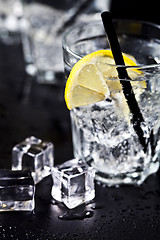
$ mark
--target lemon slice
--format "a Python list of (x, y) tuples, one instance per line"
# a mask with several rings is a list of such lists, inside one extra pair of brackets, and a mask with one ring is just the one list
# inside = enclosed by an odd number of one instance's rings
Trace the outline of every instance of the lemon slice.
[[(66, 104), (69, 110), (70, 110), (76, 107), (89, 105), (89, 104), (98, 102), (110, 97), (113, 92), (121, 91), (122, 95), (122, 88), (120, 82), (118, 79), (117, 69), (113, 69), (112, 65), (106, 67), (106, 63), (109, 64), (115, 64), (111, 50), (100, 50), (87, 55), (77, 62), (73, 67), (67, 80), (65, 90), (65, 98)], [(128, 55), (123, 54), (124, 60), (126, 65), (137, 66), (133, 58)], [(132, 73), (132, 79), (136, 77), (138, 73), (141, 74), (140, 70), (134, 69), (135, 70), (129, 69), (131, 75)], [(109, 80), (110, 78), (113, 79), (113, 78), (118, 80)], [(124, 98), (125, 104), (126, 106), (127, 104)], [(128, 110), (127, 113), (128, 115)]]
[[(117, 92), (122, 90), (122, 86), (119, 80), (118, 79), (118, 75), (117, 68), (114, 61), (113, 56), (110, 50), (107, 50), (107, 52), (108, 56), (104, 56), (98, 59), (100, 60), (97, 61), (97, 65), (99, 69), (102, 73), (109, 88), (111, 92)], [(143, 73), (135, 67), (137, 66), (136, 64), (136, 59), (132, 56), (123, 53), (123, 56), (127, 71), (129, 76), (132, 80), (136, 78), (139, 75)], [(145, 81), (131, 81), (131, 85), (134, 87), (146, 88), (146, 84)], [(136, 68), (134, 68), (127, 68), (127, 66), (132, 66)], [(108, 64), (107, 66), (106, 68), (106, 64)]]
[(105, 51), (101, 50), (103, 51), (94, 52), (88, 55), (87, 55), (77, 62), (73, 67), (67, 80), (65, 90), (65, 99), (68, 109), (71, 109), (76, 107), (83, 106), (100, 101), (104, 100), (108, 97), (110, 93), (107, 85), (100, 70), (98, 68), (96, 64), (98, 59), (106, 54)]

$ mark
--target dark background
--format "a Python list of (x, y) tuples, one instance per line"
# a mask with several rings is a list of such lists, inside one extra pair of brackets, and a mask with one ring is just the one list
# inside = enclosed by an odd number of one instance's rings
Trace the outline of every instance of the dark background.
[[(139, 187), (129, 186), (114, 187), (110, 188), (96, 184), (96, 199), (90, 204), (81, 206), (75, 209), (73, 213), (70, 210), (68, 214), (81, 214), (90, 211), (92, 217), (88, 218), (71, 220), (60, 220), (59, 216), (65, 214), (68, 210), (61, 204), (55, 204), (50, 195), (52, 184), (52, 179), (50, 176), (45, 179), (36, 186), (35, 202), (36, 204), (34, 213), (26, 212), (0, 212), (0, 239), (37, 240), (82, 239), (87, 240), (108, 239), (155, 240), (160, 239), (160, 172), (156, 174), (151, 176)], [(63, 97), (64, 85), (41, 85), (36, 82), (35, 79), (27, 75), (25, 71), (25, 64), (23, 58), (22, 46), (20, 41), (13, 45), (6, 45), (1, 39), (0, 44), (0, 168), (11, 168), (11, 153), (13, 146), (28, 137), (33, 135), (44, 140), (53, 142), (55, 147), (55, 165), (73, 158), (71, 133), (69, 112), (66, 108)], [(111, 11), (114, 17), (132, 18), (144, 20), (148, 20), (159, 23), (158, 5), (158, 1), (145, 2), (147, 1), (119, 1), (112, 0)], [(85, 10), (89, 12), (88, 6)], [(63, 75), (61, 81), (63, 83)]]
[(110, 10), (114, 18), (125, 18), (132, 19), (143, 20), (152, 22), (160, 24), (159, 3), (159, 1), (157, 0), (147, 1), (149, 0), (129, 0), (131, 1), (123, 0), (118, 1), (116, 0), (111, 0), (111, 8)]

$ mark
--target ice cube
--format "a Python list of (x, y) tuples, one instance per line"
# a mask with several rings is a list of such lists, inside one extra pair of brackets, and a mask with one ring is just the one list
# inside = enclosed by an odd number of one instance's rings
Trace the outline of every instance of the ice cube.
[(32, 211), (34, 208), (34, 196), (35, 190), (34, 181), (31, 174), (30, 170), (22, 170), (16, 171), (4, 169), (0, 169), (0, 211), (12, 211), (16, 210), (23, 211)]
[(73, 159), (68, 161), (63, 164), (56, 166), (52, 169), (53, 186), (52, 187), (52, 197), (56, 200), (62, 202), (70, 209), (74, 208), (81, 204), (85, 202), (89, 202), (91, 200), (95, 197), (94, 180), (95, 172), (93, 168), (89, 166), (85, 163), (81, 161), (75, 160), (77, 159)]
[(43, 179), (45, 177), (51, 174), (51, 168), (53, 167), (54, 161), (54, 153), (53, 155), (54, 148), (53, 144), (50, 142), (46, 142), (34, 137), (35, 136), (30, 136), (32, 137), (27, 138), (22, 142), (13, 147), (12, 152), (12, 170), (30, 169), (32, 173), (35, 183), (37, 183)]

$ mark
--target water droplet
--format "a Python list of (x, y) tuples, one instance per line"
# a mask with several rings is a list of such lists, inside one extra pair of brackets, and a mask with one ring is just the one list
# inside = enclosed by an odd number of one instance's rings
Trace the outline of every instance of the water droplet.
[(105, 208), (104, 207), (102, 204), (95, 203), (97, 204), (95, 204), (91, 207), (93, 210)]

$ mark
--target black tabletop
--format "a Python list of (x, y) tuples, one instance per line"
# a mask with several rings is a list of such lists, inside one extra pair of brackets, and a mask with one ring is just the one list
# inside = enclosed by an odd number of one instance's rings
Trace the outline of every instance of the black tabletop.
[[(62, 204), (54, 202), (51, 196), (52, 178), (49, 176), (36, 185), (35, 202), (35, 208), (34, 212), (0, 212), (0, 239), (28, 240), (47, 240), (51, 239), (55, 240), (76, 239), (94, 240), (101, 239), (134, 239), (138, 240), (149, 239), (155, 240), (160, 239), (160, 171), (156, 174), (151, 176), (139, 187), (131, 186), (111, 187), (111, 188), (96, 184), (96, 198), (89, 204), (80, 206), (73, 210), (69, 210)], [(65, 105), (63, 97), (64, 84), (57, 85), (41, 85), (36, 83), (35, 79), (26, 75), (21, 43), (19, 42), (13, 45), (6, 45), (1, 42), (0, 45), (0, 168), (11, 168), (11, 152), (14, 145), (22, 141), (27, 137), (34, 136), (44, 140), (53, 142), (55, 147), (55, 165), (73, 158), (70, 120), (69, 113)]]

